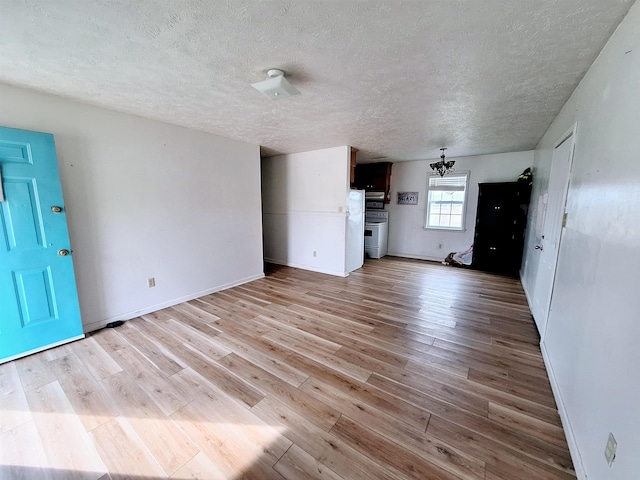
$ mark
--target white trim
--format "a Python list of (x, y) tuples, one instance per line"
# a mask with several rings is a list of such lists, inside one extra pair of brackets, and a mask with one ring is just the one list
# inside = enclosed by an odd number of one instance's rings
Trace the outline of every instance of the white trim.
[(83, 325), (85, 333), (97, 330), (103, 328), (109, 323), (116, 321), (125, 321), (175, 305), (182, 303), (213, 293), (224, 290), (265, 277), (264, 273), (261, 274), (252, 276), (239, 280), (191, 294), (161, 303), (146, 307), (142, 309), (118, 315), (105, 319)]
[(392, 252), (388, 252), (387, 255), (390, 256), (403, 258), (407, 258), (421, 260), (436, 262), (441, 263), (443, 262), (446, 256), (440, 257), (435, 257), (418, 255), (405, 253)]
[[(465, 232), (468, 230), (464, 226), (465, 221), (463, 220), (463, 228), (453, 227), (454, 228), (448, 227), (436, 227), (432, 226), (430, 227), (424, 226), (423, 229), (428, 230), (438, 230), (442, 231), (459, 232)], [(465, 216), (463, 213), (463, 219), (464, 217)]]
[(263, 212), (263, 215), (278, 215), (282, 216), (293, 215), (307, 216), (326, 217), (347, 217), (346, 207), (343, 212), (332, 212), (310, 211), (285, 211)]
[(532, 299), (528, 291), (528, 287), (524, 281), (523, 272), (522, 268), (519, 272), (519, 276), (521, 285), (525, 294), (529, 309), (533, 318)]
[(270, 258), (264, 258), (265, 262), (289, 267), (321, 273), (336, 276), (342, 277), (346, 277), (350, 274), (347, 272), (322, 269), (307, 265), (293, 263), (289, 263), (284, 261)]
[[(546, 349), (546, 345), (541, 338), (540, 347), (549, 380), (556, 403), (565, 435), (578, 480), (586, 480), (587, 477), (582, 459), (568, 415), (558, 382), (555, 376), (551, 362)], [(531, 312), (532, 301), (526, 285), (523, 281), (523, 272), (520, 270), (520, 281)]]
[(546, 348), (546, 344), (542, 341), (540, 345), (543, 358), (558, 410), (565, 435), (576, 474), (579, 480), (587, 480), (587, 476), (582, 458), (576, 439), (575, 434), (571, 425), (566, 407), (562, 396), (560, 387), (555, 376)]
[[(577, 126), (578, 126), (577, 122), (572, 125), (572, 127), (568, 130), (561, 136), (559, 140), (555, 142), (553, 149), (554, 150), (557, 148), (568, 139), (573, 136), (574, 146), (575, 149), (575, 137), (577, 130)], [(573, 150), (572, 152), (572, 157), (573, 155)]]
[(77, 336), (69, 338), (56, 342), (24, 352), (8, 357), (0, 359), (0, 364), (4, 363), (33, 354), (52, 348), (68, 343), (85, 338), (85, 334), (82, 334)]
[(431, 226), (428, 225), (429, 221), (429, 214), (430, 200), (429, 202), (431, 188), (430, 188), (430, 178), (443, 178), (438, 175), (433, 173), (427, 176), (427, 186), (425, 194), (425, 216), (423, 224), (423, 229), (428, 230), (441, 230), (455, 232), (466, 232), (466, 227), (468, 200), (469, 183), (471, 175), (471, 173), (469, 170), (455, 171), (448, 176), (465, 176), (464, 196), (463, 203), (462, 201), (461, 227)]

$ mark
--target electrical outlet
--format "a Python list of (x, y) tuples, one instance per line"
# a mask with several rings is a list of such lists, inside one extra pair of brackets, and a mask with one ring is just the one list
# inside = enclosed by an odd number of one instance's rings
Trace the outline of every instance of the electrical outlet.
[(438, 244), (438, 249), (442, 249), (442, 243), (438, 243), (437, 246)]
[(605, 457), (610, 467), (614, 461), (616, 456), (617, 442), (615, 438), (612, 433), (610, 433), (608, 439), (605, 450)]
[(152, 278), (148, 278), (147, 283), (149, 288), (154, 287), (156, 286), (155, 279), (154, 277), (150, 277)]
[(317, 252), (315, 251), (313, 251), (313, 257), (316, 257), (317, 256)]

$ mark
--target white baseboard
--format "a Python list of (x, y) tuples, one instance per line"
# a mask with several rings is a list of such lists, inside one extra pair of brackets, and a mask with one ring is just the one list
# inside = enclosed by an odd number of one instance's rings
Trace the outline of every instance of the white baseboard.
[[(540, 342), (540, 347), (546, 369), (561, 420), (564, 431), (576, 474), (579, 480), (586, 480), (587, 478), (583, 463), (571, 424), (569, 420), (565, 404), (550, 360), (546, 348), (543, 338)], [(532, 311), (532, 300), (526, 284), (523, 280), (523, 274), (521, 269), (520, 274), (520, 280), (530, 311)]]
[(555, 399), (565, 435), (578, 480), (587, 480), (587, 476), (573, 429), (570, 422), (564, 401), (547, 352), (545, 343), (541, 342), (540, 346), (553, 394)]
[(100, 329), (104, 327), (109, 323), (117, 321), (125, 321), (153, 312), (182, 303), (213, 293), (224, 290), (259, 279), (264, 277), (264, 273), (248, 277), (232, 282), (214, 287), (198, 292), (157, 304), (146, 307), (135, 311), (129, 312), (91, 323), (84, 324), (83, 328), (86, 333)]
[(532, 300), (526, 284), (523, 280), (523, 274), (522, 269), (519, 273), (520, 282), (522, 286), (529, 308), (531, 312), (533, 311), (532, 306)]
[(416, 259), (421, 260), (432, 261), (440, 263), (444, 260), (446, 256), (440, 257), (435, 257), (418, 255), (402, 253), (392, 252), (388, 252), (387, 255), (396, 257)]
[[(527, 284), (523, 280), (523, 273), (520, 269), (519, 276), (521, 285), (523, 289), (528, 306), (531, 314), (534, 320), (534, 323), (539, 334), (540, 334), (540, 330), (538, 326), (537, 322), (533, 316), (533, 307), (532, 298), (528, 289)], [(540, 335), (540, 346), (542, 346), (543, 337)]]
[(307, 265), (298, 264), (270, 258), (264, 258), (265, 262), (299, 269), (304, 270), (336, 276), (343, 277), (347, 277), (349, 273), (342, 271), (336, 271), (319, 268)]

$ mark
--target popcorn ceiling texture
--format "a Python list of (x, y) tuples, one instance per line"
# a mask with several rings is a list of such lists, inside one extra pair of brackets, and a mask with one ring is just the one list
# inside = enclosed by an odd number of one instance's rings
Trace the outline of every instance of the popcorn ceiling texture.
[[(627, 11), (633, 0), (565, 0), (296, 1), (172, 1), (3, 0), (0, 21), (0, 81), (69, 97), (81, 101), (261, 145), (264, 155), (305, 151), (346, 144), (360, 148), (359, 161), (383, 157), (396, 161), (438, 157), (438, 147), (449, 146), (448, 157), (533, 149)], [(282, 68), (301, 95), (272, 102), (249, 86), (265, 78), (268, 68)]]

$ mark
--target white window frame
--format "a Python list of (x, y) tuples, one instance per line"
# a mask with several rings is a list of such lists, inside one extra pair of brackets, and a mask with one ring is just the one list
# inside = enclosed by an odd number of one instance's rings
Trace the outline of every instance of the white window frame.
[[(437, 174), (429, 176), (427, 180), (426, 213), (424, 227), (426, 229), (454, 231), (466, 231), (466, 214), (470, 172), (468, 171), (457, 171), (455, 172), (441, 177)], [(432, 192), (438, 191), (452, 191), (452, 189), (446, 190), (446, 185), (437, 185), (439, 179), (442, 183), (446, 183), (447, 179), (459, 178), (464, 176), (464, 198), (462, 202), (461, 225), (460, 227), (455, 227), (435, 225), (430, 225), (429, 223), (432, 205)], [(460, 185), (456, 188), (459, 189)]]

